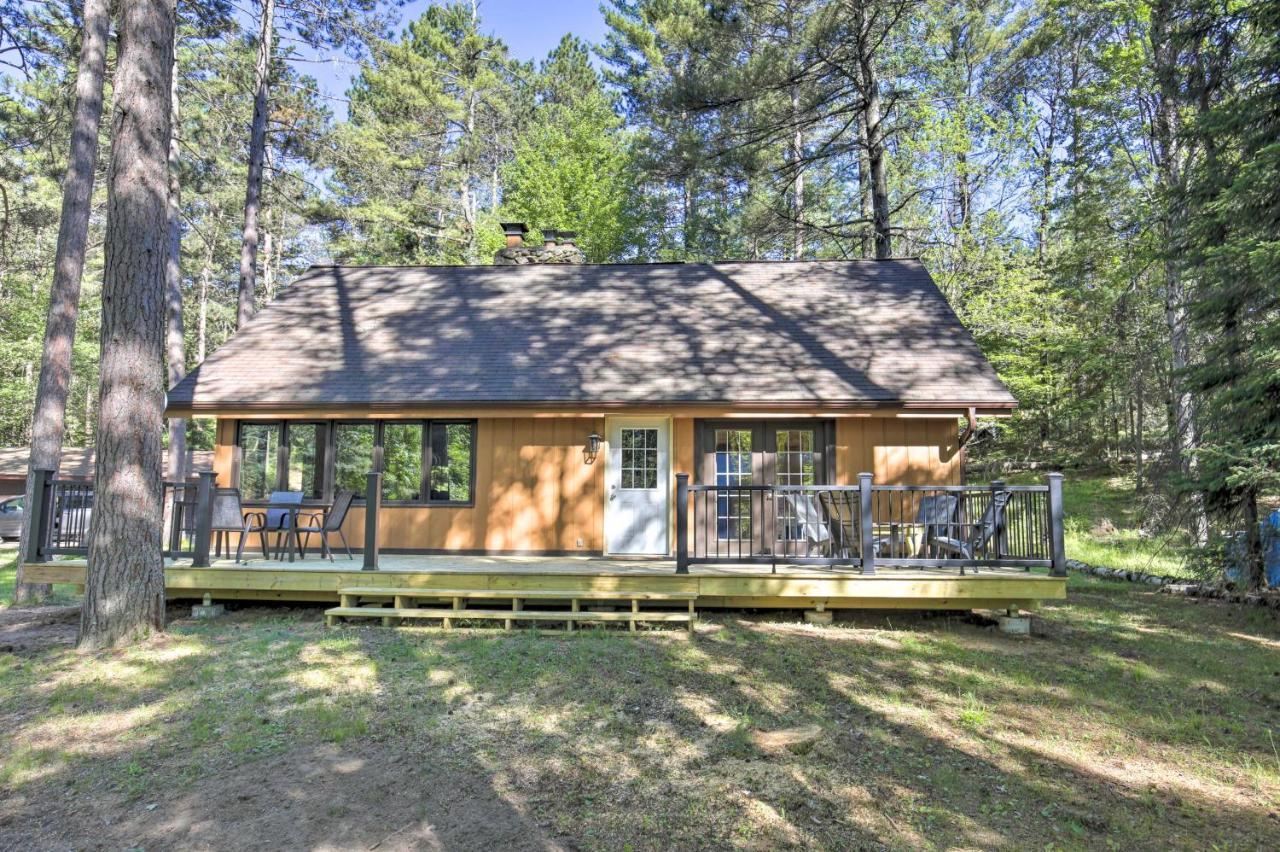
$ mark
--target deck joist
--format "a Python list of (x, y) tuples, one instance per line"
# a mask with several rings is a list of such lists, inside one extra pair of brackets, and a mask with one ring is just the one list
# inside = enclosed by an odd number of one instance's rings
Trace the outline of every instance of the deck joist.
[[(207, 593), (216, 599), (337, 603), (342, 587), (426, 587), (507, 591), (567, 590), (607, 592), (694, 593), (697, 608), (958, 609), (1036, 609), (1042, 600), (1065, 598), (1066, 578), (1002, 569), (961, 575), (955, 570), (887, 569), (871, 576), (806, 569), (778, 569), (778, 574), (759, 566), (696, 566), (688, 575), (677, 575), (665, 563), (594, 563), (589, 560), (553, 562), (474, 560), (432, 557), (401, 561), (382, 571), (362, 571), (356, 566), (310, 560), (294, 564), (258, 561), (247, 566), (224, 561), (203, 569), (180, 563), (165, 568), (166, 591), (174, 599), (200, 598)], [(86, 565), (82, 559), (26, 564), (26, 579), (39, 583), (84, 584)]]

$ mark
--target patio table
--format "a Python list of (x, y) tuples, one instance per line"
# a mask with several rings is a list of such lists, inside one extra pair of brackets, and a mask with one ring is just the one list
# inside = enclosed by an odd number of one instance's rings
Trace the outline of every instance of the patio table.
[(914, 556), (919, 553), (923, 543), (922, 539), (926, 525), (921, 523), (911, 522), (895, 522), (876, 524), (874, 528), (875, 537), (887, 539), (882, 545), (888, 543), (889, 555), (901, 557)]
[(288, 561), (292, 563), (295, 559), (295, 555), (301, 551), (300, 537), (297, 531), (299, 524), (299, 515), (305, 510), (309, 512), (326, 512), (330, 504), (313, 502), (305, 505), (292, 503), (269, 502), (252, 507), (256, 509), (271, 510), (282, 510), (288, 513), (289, 524), (276, 529), (268, 529), (267, 532), (284, 533), (288, 539)]

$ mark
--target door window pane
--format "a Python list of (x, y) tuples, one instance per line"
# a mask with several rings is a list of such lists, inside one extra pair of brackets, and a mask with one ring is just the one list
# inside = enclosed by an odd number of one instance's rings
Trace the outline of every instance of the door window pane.
[[(775, 432), (776, 444), (776, 484), (782, 486), (810, 486), (816, 484), (814, 469), (814, 434), (813, 430), (780, 429)], [(778, 537), (784, 540), (798, 540), (802, 538), (804, 531), (797, 517), (797, 505), (803, 508), (804, 516), (811, 520), (820, 517), (816, 496), (811, 493), (792, 493), (776, 501)]]
[(620, 468), (621, 488), (625, 490), (650, 490), (658, 488), (658, 430), (654, 428), (622, 428), (621, 433), (621, 463)]
[(240, 428), (240, 447), (241, 451), (240, 486), (242, 498), (246, 500), (264, 500), (277, 488), (278, 474), (280, 424), (265, 424), (243, 423)]
[(421, 499), (423, 447), (423, 426), (419, 423), (389, 423), (384, 424), (383, 435), (383, 499), (402, 501), (415, 501)]
[(287, 480), (287, 490), (303, 492), (305, 499), (320, 499), (322, 495), (321, 461), (323, 456), (324, 430), (320, 424), (312, 423), (291, 423), (286, 427), (289, 445)]
[[(714, 452), (716, 485), (722, 486), (752, 485), (752, 429), (716, 429), (714, 434), (715, 446)], [(748, 490), (738, 494), (728, 494), (722, 493), (717, 496), (717, 537), (722, 540), (732, 540), (750, 538), (752, 496)]]
[(373, 424), (338, 424), (335, 429), (334, 492), (345, 489), (353, 491), (359, 497), (365, 494), (366, 476), (373, 468), (375, 428)]
[(430, 438), (431, 463), (429, 500), (447, 502), (470, 502), (472, 498), (472, 449), (474, 438), (474, 423), (432, 423)]

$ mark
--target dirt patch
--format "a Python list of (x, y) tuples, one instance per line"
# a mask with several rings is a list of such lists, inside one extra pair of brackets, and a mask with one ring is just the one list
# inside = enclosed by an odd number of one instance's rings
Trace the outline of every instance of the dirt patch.
[(23, 810), (0, 823), (0, 849), (37, 848), (114, 849), (124, 848), (248, 850), (311, 849), (443, 850), (450, 849), (556, 850), (573, 848), (569, 843), (549, 836), (523, 812), (521, 803), (501, 794), (481, 775), (452, 768), (430, 753), (405, 753), (374, 744), (339, 747), (330, 745), (301, 748), (273, 758), (216, 772), (181, 792), (138, 801), (110, 803), (98, 799), (93, 808), (76, 807), (75, 797), (28, 802)]
[(80, 606), (43, 606), (39, 607), (0, 609), (0, 653), (27, 654), (52, 647), (71, 645), (75, 642), (81, 610)]

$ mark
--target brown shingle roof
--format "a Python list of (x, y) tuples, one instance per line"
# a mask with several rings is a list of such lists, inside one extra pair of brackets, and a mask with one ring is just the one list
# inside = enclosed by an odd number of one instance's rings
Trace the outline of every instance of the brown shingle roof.
[(491, 267), (313, 267), (169, 393), (174, 407), (492, 403), (905, 403), (1010, 406), (1013, 400), (918, 260)]

